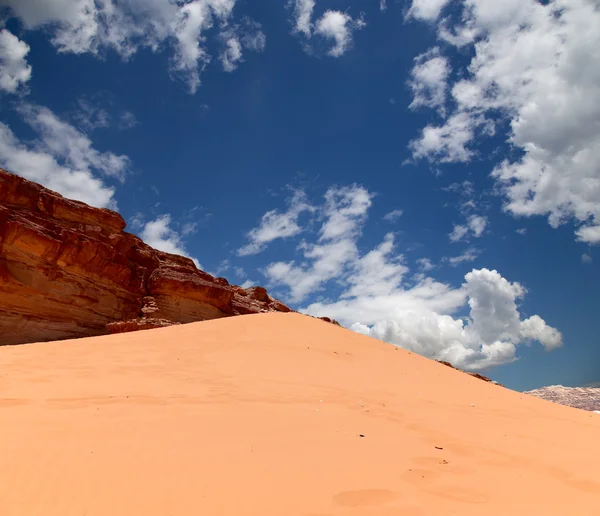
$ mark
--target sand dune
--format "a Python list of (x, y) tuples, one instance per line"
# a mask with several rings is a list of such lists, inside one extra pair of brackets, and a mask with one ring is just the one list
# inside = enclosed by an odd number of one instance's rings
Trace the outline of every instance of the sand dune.
[(137, 333), (0, 348), (0, 515), (76, 516), (165, 515), (255, 516), (539, 515), (600, 515), (600, 416), (557, 405), (487, 383), (392, 346), (298, 314), (263, 314), (223, 319)]

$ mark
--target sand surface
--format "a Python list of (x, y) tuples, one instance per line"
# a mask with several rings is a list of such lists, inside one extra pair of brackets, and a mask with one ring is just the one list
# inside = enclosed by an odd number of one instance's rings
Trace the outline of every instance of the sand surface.
[(598, 516), (600, 507), (600, 416), (558, 405), (495, 386), (397, 348), (299, 314), (259, 314), (120, 335), (0, 348), (0, 515), (73, 516), (168, 515), (259, 516), (541, 515)]

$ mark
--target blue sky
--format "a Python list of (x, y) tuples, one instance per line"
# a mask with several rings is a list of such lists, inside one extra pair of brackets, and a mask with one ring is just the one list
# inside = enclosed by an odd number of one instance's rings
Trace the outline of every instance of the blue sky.
[(597, 331), (600, 225), (600, 14), (593, 0), (515, 0), (311, 1), (197, 0), (174, 3), (161, 0), (3, 0), (0, 36), (0, 165), (73, 198), (120, 211), (131, 230), (156, 247), (192, 256), (202, 268), (238, 284), (261, 284), (294, 308), (336, 318), (348, 327), (465, 368), (480, 370), (516, 390), (551, 384), (580, 385), (600, 381), (600, 339)]

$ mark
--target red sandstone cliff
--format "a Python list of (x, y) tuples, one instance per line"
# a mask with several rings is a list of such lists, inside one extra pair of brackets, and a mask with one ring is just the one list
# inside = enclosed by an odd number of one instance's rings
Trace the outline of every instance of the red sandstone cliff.
[(235, 315), (274, 311), (286, 312), (290, 310), (285, 304), (271, 298), (262, 287), (246, 289), (231, 285), (223, 278), (216, 278), (196, 268), (192, 260), (153, 249), (135, 236), (124, 231), (126, 224), (120, 215), (110, 210), (94, 208), (80, 202), (69, 200), (39, 185), (0, 169), (0, 345), (63, 339), (142, 329)]

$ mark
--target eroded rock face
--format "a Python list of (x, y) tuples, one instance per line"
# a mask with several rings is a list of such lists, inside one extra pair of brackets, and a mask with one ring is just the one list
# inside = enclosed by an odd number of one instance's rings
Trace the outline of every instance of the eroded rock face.
[(191, 259), (155, 250), (133, 235), (124, 231), (126, 224), (120, 215), (110, 210), (94, 208), (80, 202), (69, 200), (34, 183), (0, 169), (0, 345), (55, 340), (143, 329), (236, 315), (275, 311), (286, 312), (291, 311), (286, 305), (270, 297), (264, 288), (256, 287), (246, 290), (197, 269)]
[(565, 387), (561, 385), (555, 385), (541, 388), (525, 392), (525, 394), (529, 394), (553, 402), (579, 409), (591, 411), (600, 411), (600, 388), (569, 387)]

